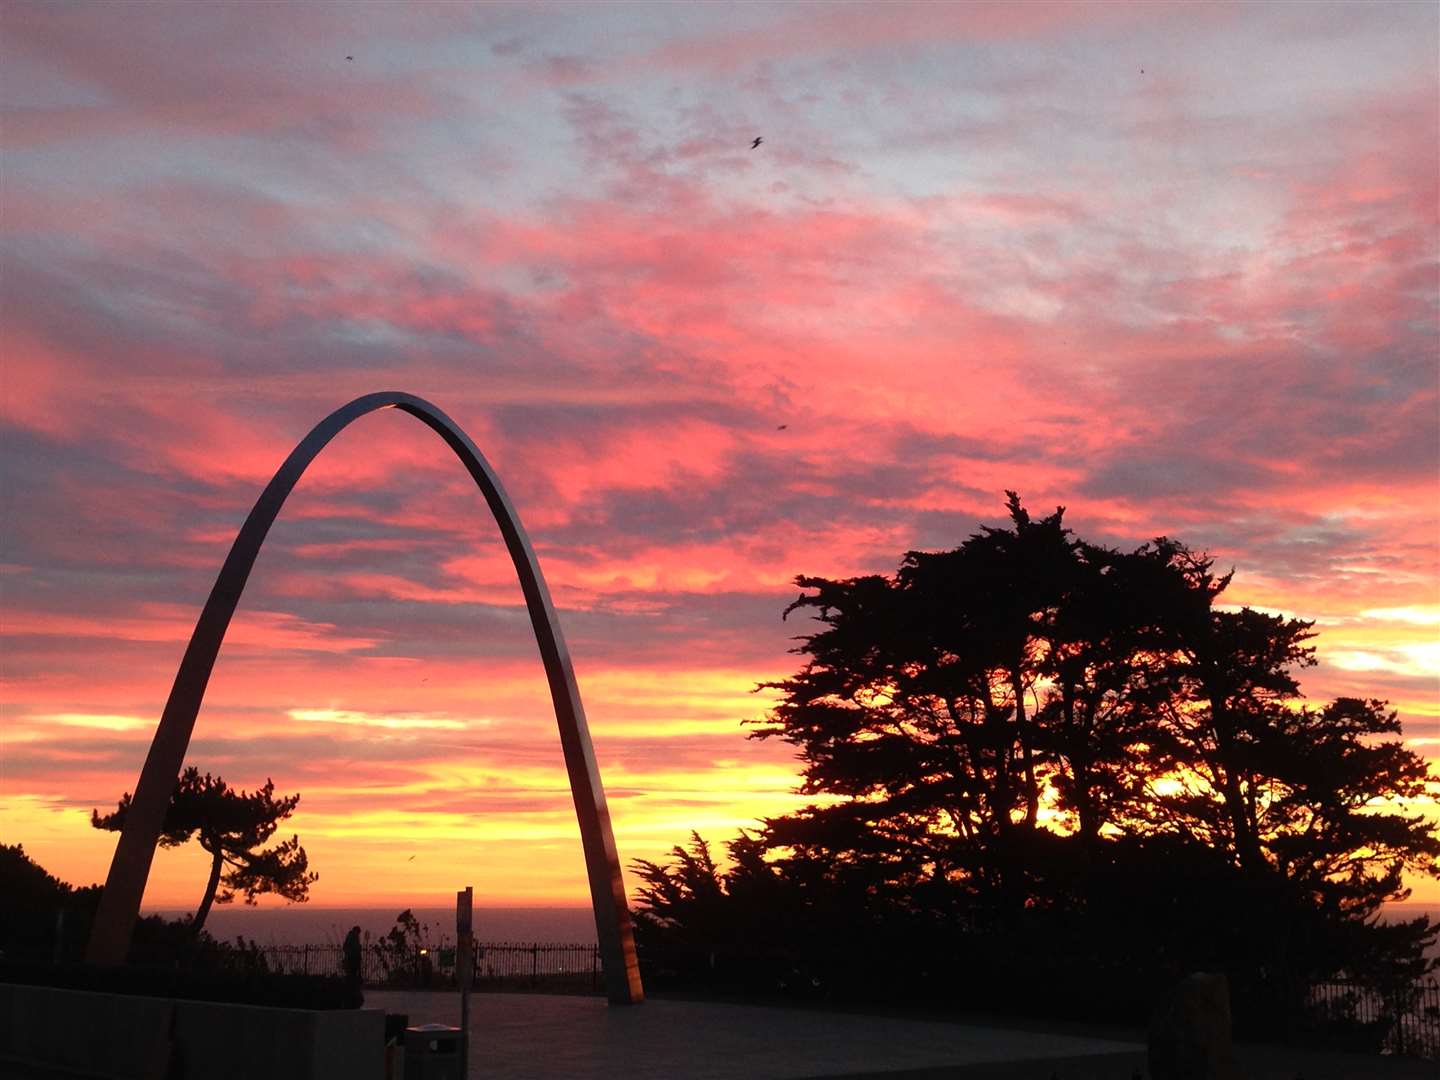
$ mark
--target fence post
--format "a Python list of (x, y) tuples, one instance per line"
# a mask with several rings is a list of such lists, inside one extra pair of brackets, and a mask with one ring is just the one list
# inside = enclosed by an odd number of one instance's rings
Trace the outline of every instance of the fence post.
[(538, 983), (538, 943), (532, 943), (532, 983)]
[(308, 976), (309, 972), (309, 947), (308, 944), (304, 946), (303, 963), (303, 973)]
[(1397, 1055), (1403, 1056), (1407, 1053), (1406, 1038), (1406, 1023), (1407, 1003), (1403, 1001), (1403, 992), (1397, 989), (1393, 994), (1393, 1029), (1395, 1033), (1395, 1051)]

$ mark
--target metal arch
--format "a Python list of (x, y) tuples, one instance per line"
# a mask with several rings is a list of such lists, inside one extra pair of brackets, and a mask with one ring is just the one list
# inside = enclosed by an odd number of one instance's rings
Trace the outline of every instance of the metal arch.
[(630, 918), (604, 792), (568, 650), (533, 549), (499, 480), (474, 443), (443, 411), (419, 397), (400, 392), (379, 392), (358, 398), (327, 416), (298, 444), (263, 491), (237, 535), (189, 641), (139, 779), (111, 865), (87, 948), (87, 962), (118, 965), (125, 960), (166, 809), (180, 772), (203, 696), (222, 641), (265, 537), (291, 490), (317, 454), (352, 421), (375, 410), (394, 407), (413, 415), (435, 431), (461, 459), (485, 497), (501, 531), (519, 577), (547, 675), (580, 829), (608, 996), (613, 1004), (635, 1004), (644, 1000)]

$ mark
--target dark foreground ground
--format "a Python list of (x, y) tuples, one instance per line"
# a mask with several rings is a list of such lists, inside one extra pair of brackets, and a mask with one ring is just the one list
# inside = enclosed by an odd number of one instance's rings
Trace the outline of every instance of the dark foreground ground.
[[(979, 1017), (959, 1021), (659, 998), (634, 1008), (610, 1007), (599, 997), (507, 993), (474, 995), (471, 1006), (473, 1045), (468, 1080), (841, 1080), (1147, 1080), (1143, 1032)], [(1436, 1063), (1244, 1043), (1236, 1048), (1241, 1078), (1261, 1080), (1434, 1080)], [(459, 995), (443, 992), (368, 991), (366, 1007), (407, 1014), (411, 1024), (459, 1022)], [(85, 1080), (68, 1073), (0, 1066), (6, 1080)]]
[[(1131, 1080), (1147, 1077), (1143, 1031), (1029, 1023), (982, 1018), (962, 1022), (656, 998), (637, 1008), (611, 1008), (600, 998), (501, 994), (472, 997), (473, 1049), (469, 1073), (471, 1080), (826, 1080), (833, 1078), (908, 1080)], [(1436, 1063), (1313, 1051), (1292, 1047), (1241, 1045), (1236, 1049), (1242, 1077), (1257, 1080), (1434, 1080)], [(367, 992), (366, 1006), (409, 1014), (411, 1023), (459, 1023), (459, 998), (454, 993)]]

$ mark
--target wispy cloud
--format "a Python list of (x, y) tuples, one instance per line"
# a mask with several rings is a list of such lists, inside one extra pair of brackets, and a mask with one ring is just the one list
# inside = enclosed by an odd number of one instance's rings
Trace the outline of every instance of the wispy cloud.
[(402, 730), (466, 730), (472, 727), (484, 727), (488, 723), (483, 720), (471, 721), (440, 717), (409, 715), (381, 715), (345, 709), (311, 708), (289, 710), (288, 715), (294, 720), (306, 723), (320, 723)]

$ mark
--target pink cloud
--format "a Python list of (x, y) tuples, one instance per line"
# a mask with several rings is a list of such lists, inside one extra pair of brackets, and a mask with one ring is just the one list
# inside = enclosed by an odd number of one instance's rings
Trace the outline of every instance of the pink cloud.
[(835, 51), (859, 52), (897, 49), (943, 41), (976, 43), (1052, 37), (1059, 33), (1155, 19), (1159, 13), (1144, 6), (1095, 3), (976, 3), (952, 6), (903, 1), (880, 8), (849, 6), (797, 10), (774, 23), (726, 33), (704, 35), (662, 46), (644, 59), (649, 63), (671, 66), (683, 70), (698, 68), (712, 72), (728, 72), (766, 62)]
[[(133, 19), (124, 4), (88, 11), (41, 5), (22, 5), (6, 15), (8, 49), (46, 61), (92, 98), (87, 104), (6, 106), (3, 139), (12, 146), (31, 146), (59, 140), (126, 139), (157, 131), (174, 134), (301, 137), (352, 150), (374, 144), (381, 118), (410, 119), (434, 113), (438, 99), (419, 82), (399, 75), (379, 75), (372, 56), (359, 66), (344, 59), (358, 38), (367, 37), (365, 12), (303, 5), (287, 7), (281, 19), (257, 19), (246, 5), (215, 5), (206, 20), (183, 19), (177, 9), (174, 23)], [(165, 31), (166, 26), (185, 26), (178, 41)]]
[[(158, 15), (108, 34), (109, 11), (18, 8), (5, 47), (34, 77), (7, 83), (6, 393), (0, 403), (18, 512), (7, 534), (7, 699), (33, 739), (13, 763), (36, 835), (70, 838), (78, 876), (104, 872), (81, 811), (133, 785), (144, 737), (103, 728), (83, 753), (42, 716), (156, 716), (193, 617), (258, 489), (309, 427), (349, 397), (388, 386), (428, 395), (465, 426), (500, 472), (533, 537), (572, 644), (621, 823), (647, 858), (674, 843), (672, 822), (701, 814), (723, 832), (782, 802), (793, 768), (783, 748), (746, 743), (737, 722), (762, 707), (752, 683), (791, 670), (790, 577), (890, 571), (909, 546), (947, 547), (1001, 514), (1001, 491), (1016, 487), (1033, 508), (1065, 503), (1077, 531), (1124, 546), (1167, 532), (1238, 566), (1234, 598), (1321, 619), (1330, 659), (1312, 673), (1315, 694), (1383, 692), (1421, 719), (1424, 684), (1401, 664), (1426, 631), (1382, 612), (1433, 597), (1440, 561), (1434, 539), (1436, 186), (1433, 70), (1357, 61), (1318, 87), (1310, 60), (1335, 27), (1321, 20), (1297, 40), (1289, 16), (1243, 8), (1051, 5), (907, 6), (748, 13), (738, 26), (582, 48), (545, 12), (398, 14), (401, 9), (225, 9), (177, 29)], [(522, 818), (557, 845), (570, 828), (545, 688), (507, 555), (475, 487), (443, 445), (410, 417), (369, 416), (335, 440), (296, 489), (262, 554), (212, 685), (195, 752), (250, 782), (272, 767), (303, 788), (335, 897), (360, 889), (403, 823), (464, 830), (472, 815)], [(1266, 33), (1275, 42), (1241, 98), (1228, 85)], [(756, 116), (787, 130), (754, 156), (745, 149)], [(1141, 81), (1126, 51), (1144, 44), (1168, 58)], [(382, 715), (476, 726), (408, 729), (361, 721)], [(955, 70), (924, 58), (969, 47), (976, 63)], [(380, 822), (344, 825), (361, 789)], [(292, 709), (331, 710), (352, 720), (295, 722)], [(1404, 32), (1365, 37), (1399, 53)], [(1195, 42), (1159, 31), (1180, 19)]]

